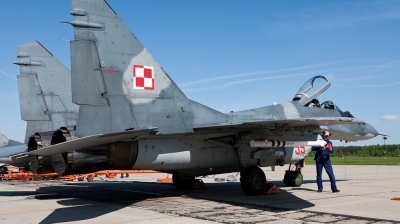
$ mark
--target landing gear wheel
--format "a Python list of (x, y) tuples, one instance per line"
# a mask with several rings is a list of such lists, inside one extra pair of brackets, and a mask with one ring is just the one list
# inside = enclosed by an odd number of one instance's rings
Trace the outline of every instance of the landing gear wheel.
[(266, 186), (266, 178), (264, 172), (260, 168), (256, 166), (246, 168), (244, 171), (241, 172), (241, 179), (240, 177), (241, 185), (243, 190), (246, 195), (260, 195), (264, 193)]
[(88, 175), (86, 178), (88, 182), (93, 182), (94, 181), (94, 177), (92, 175)]
[(303, 181), (303, 176), (300, 171), (296, 171), (294, 174), (294, 186), (296, 187), (300, 187), (302, 185)]
[(299, 187), (302, 185), (303, 181), (303, 176), (300, 171), (287, 171), (284, 177), (284, 184), (285, 182), (286, 186)]
[(195, 177), (187, 177), (174, 174), (173, 174), (172, 178), (173, 184), (176, 188), (181, 190), (184, 189), (191, 189), (193, 185)]
[(291, 180), (293, 179), (292, 177), (293, 171), (287, 171), (284, 176), (284, 177), (283, 181), (285, 185), (289, 187), (289, 186), (293, 186), (291, 184)]

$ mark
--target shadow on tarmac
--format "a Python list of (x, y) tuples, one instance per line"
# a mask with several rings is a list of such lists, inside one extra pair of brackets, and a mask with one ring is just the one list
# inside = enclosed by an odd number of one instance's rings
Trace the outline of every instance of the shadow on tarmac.
[(123, 182), (94, 182), (72, 183), (60, 186), (58, 185), (41, 187), (34, 192), (30, 191), (14, 192), (0, 192), (0, 196), (26, 196), (26, 200), (34, 199), (39, 200), (56, 200), (59, 205), (64, 207), (57, 208), (49, 215), (39, 223), (57, 223), (87, 220), (101, 216), (150, 199), (162, 199), (168, 197), (180, 197), (204, 200), (218, 202), (233, 206), (262, 210), (276, 213), (289, 210), (295, 210), (313, 207), (313, 204), (295, 196), (287, 191), (280, 189), (280, 194), (265, 195), (257, 196), (248, 196), (243, 193), (241, 187), (240, 182), (206, 183), (207, 188), (203, 189), (178, 190), (170, 183)]

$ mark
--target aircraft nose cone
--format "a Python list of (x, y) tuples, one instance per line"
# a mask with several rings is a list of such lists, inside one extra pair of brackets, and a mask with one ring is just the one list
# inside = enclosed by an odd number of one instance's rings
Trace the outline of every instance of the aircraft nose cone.
[(366, 132), (367, 130), (367, 135), (371, 135), (371, 136), (375, 137), (379, 135), (378, 131), (371, 125), (367, 123), (365, 125)]

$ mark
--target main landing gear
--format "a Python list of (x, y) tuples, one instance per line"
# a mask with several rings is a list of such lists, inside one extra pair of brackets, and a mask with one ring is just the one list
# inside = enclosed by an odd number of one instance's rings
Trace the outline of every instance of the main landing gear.
[(181, 190), (186, 189), (191, 189), (193, 185), (195, 178), (193, 177), (187, 177), (174, 174), (173, 174), (172, 178), (173, 184), (176, 188)]
[[(240, 180), (241, 182), (241, 186), (243, 190), (246, 195), (261, 195), (265, 192), (267, 183), (265, 174), (262, 169), (257, 166), (251, 166), (241, 171), (241, 176)], [(181, 190), (186, 189), (192, 189), (196, 183), (196, 179), (193, 177), (189, 177), (173, 174), (172, 178), (173, 184), (176, 188)]]
[(300, 187), (302, 185), (303, 181), (303, 176), (301, 173), (301, 169), (304, 165), (304, 160), (305, 159), (297, 161), (294, 165), (295, 169), (293, 170), (290, 169), (291, 167), (291, 163), (289, 167), (289, 168), (286, 172), (283, 180), (286, 186), (296, 187)]
[(200, 189), (207, 188), (207, 187), (201, 179), (195, 179), (195, 177), (180, 176), (180, 175), (173, 174), (172, 181), (173, 181), (173, 185), (178, 189), (182, 190), (187, 189)]
[(240, 180), (241, 182), (241, 186), (243, 190), (246, 195), (259, 195), (263, 194), (266, 188), (266, 177), (264, 172), (259, 167), (255, 166), (250, 166), (252, 167), (248, 167), (242, 171), (241, 172), (241, 176)]

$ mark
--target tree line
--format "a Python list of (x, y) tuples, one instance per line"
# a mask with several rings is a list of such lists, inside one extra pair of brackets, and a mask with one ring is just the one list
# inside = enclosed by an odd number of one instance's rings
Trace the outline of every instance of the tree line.
[[(380, 145), (358, 146), (334, 146), (334, 153), (330, 154), (331, 158), (332, 156), (341, 157), (345, 156), (362, 157), (400, 157), (400, 145), (398, 144), (395, 144), (391, 145)], [(312, 151), (309, 156), (314, 156), (315, 152)]]

